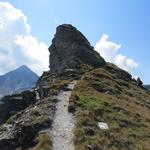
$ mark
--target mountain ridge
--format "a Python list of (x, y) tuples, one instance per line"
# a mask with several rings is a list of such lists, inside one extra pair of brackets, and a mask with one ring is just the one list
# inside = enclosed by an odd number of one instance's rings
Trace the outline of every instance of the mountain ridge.
[(150, 84), (145, 84), (147, 85), (143, 85), (146, 89), (150, 91)]
[[(70, 133), (74, 135), (72, 143), (75, 150), (144, 150), (148, 150), (150, 146), (149, 140), (150, 136), (150, 93), (140, 84), (127, 72), (110, 63), (106, 63), (102, 57), (94, 51), (92, 47), (79, 31), (71, 25), (60, 25), (56, 30), (56, 34), (49, 49), (51, 54), (50, 55), (50, 70), (44, 73), (38, 80), (36, 88), (31, 92), (27, 92), (17, 95), (6, 97), (2, 100), (3, 104), (0, 105), (0, 114), (5, 114), (4, 120), (1, 120), (0, 129), (0, 147), (4, 150), (14, 150), (18, 149), (23, 150), (53, 150), (54, 148), (53, 134), (52, 133), (56, 115), (64, 112), (59, 110), (58, 109), (57, 105), (63, 98), (59, 96), (63, 93), (65, 98), (67, 91), (71, 92), (71, 95), (67, 104), (61, 104), (61, 109), (65, 108), (65, 113), (58, 117), (65, 116), (66, 113), (73, 116), (75, 122), (74, 131)], [(12, 111), (9, 110), (10, 106), (16, 104), (18, 99), (21, 99), (20, 104), (16, 109), (12, 108)], [(99, 127), (99, 123), (105, 123), (108, 127), (104, 130)], [(64, 136), (62, 134), (59, 138), (60, 142), (54, 141), (58, 144), (62, 144)], [(67, 86), (76, 81), (75, 87), (71, 89)], [(62, 133), (70, 128), (59, 128)], [(22, 98), (25, 104), (27, 103), (26, 107), (23, 107), (22, 102)], [(56, 135), (58, 134), (59, 130), (54, 130)], [(62, 149), (69, 150), (67, 146)], [(97, 61), (99, 65), (94, 65)], [(68, 107), (68, 112), (66, 112), (66, 107)], [(56, 145), (56, 147), (60, 147), (62, 145)], [(60, 122), (59, 118), (56, 122)], [(60, 38), (58, 33), (61, 33)], [(86, 53), (89, 56), (85, 56)]]

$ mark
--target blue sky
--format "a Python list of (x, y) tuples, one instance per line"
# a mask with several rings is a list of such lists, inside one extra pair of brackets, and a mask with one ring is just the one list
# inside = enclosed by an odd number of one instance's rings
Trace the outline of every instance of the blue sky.
[(129, 58), (130, 58), (140, 65), (131, 71), (135, 76), (140, 76), (144, 83), (150, 83), (150, 72), (149, 68), (150, 62), (149, 63), (150, 53), (149, 51), (150, 47), (150, 1), (148, 0), (99, 0), (64, 0), (11, 0), (5, 1), (1, 0), (1, 2), (8, 2), (16, 8), (22, 10), (23, 14), (27, 17), (28, 23), (31, 27), (31, 32), (32, 36), (45, 43), (49, 46), (55, 32), (56, 26), (63, 23), (69, 23), (73, 25), (79, 29), (89, 40), (94, 47), (102, 37), (102, 35), (107, 34), (109, 37), (109, 41), (113, 41), (113, 43), (120, 44), (119, 51), (118, 53)]

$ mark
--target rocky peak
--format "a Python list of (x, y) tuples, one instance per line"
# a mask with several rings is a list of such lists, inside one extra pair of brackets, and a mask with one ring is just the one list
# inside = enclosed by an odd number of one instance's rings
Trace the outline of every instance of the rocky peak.
[(60, 73), (64, 71), (64, 69), (74, 69), (78, 68), (80, 64), (87, 64), (93, 67), (99, 67), (105, 64), (105, 62), (103, 58), (96, 52), (90, 44), (89, 42), (83, 34), (74, 27), (72, 25), (66, 24), (64, 24), (57, 27), (55, 36), (53, 40), (52, 39), (52, 44), (49, 48), (50, 54), (50, 68), (52, 73)]
[(57, 44), (60, 42), (75, 43), (81, 44), (84, 45), (82, 44), (89, 45), (90, 47), (90, 43), (89, 42), (83, 34), (74, 27), (71, 25), (67, 24), (63, 24), (63, 25), (58, 26), (56, 30), (55, 38), (53, 40), (55, 41), (52, 41), (56, 43), (54, 44), (58, 43)]

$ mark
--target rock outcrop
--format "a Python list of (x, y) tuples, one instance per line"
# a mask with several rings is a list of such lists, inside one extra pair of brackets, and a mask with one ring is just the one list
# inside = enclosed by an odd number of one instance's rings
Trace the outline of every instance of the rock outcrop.
[(24, 92), (23, 92), (19, 94), (10, 95), (9, 97), (9, 95), (2, 98), (0, 102), (0, 124), (6, 122), (9, 117), (26, 108), (32, 104), (34, 104), (36, 101), (36, 93), (33, 91), (26, 91)]
[[(37, 83), (37, 86), (30, 92), (26, 91), (20, 94), (5, 97), (0, 104), (0, 117), (1, 121), (0, 128), (0, 149), (5, 150), (50, 150), (54, 149), (54, 141), (55, 131), (52, 135), (52, 127), (58, 122), (65, 117), (63, 106), (67, 116), (71, 114), (67, 111), (74, 113), (75, 124), (74, 129), (74, 138), (75, 150), (79, 150), (88, 149), (92, 150), (107, 149), (107, 150), (118, 149), (136, 150), (149, 149), (150, 145), (149, 141), (150, 135), (150, 93), (142, 87), (138, 85), (136, 80), (132, 79), (132, 76), (127, 72), (110, 63), (106, 63), (104, 59), (96, 52), (85, 37), (73, 26), (64, 24), (58, 27), (55, 36), (49, 49), (50, 53), (50, 71), (44, 72)], [(107, 124), (109, 128), (106, 130), (99, 129), (98, 122), (103, 122)], [(68, 85), (74, 80), (77, 81), (74, 88), (69, 89)], [(67, 97), (67, 103), (63, 103), (67, 93), (70, 93)], [(66, 120), (66, 124), (68, 120), (68, 116), (65, 120), (61, 120), (61, 124)], [(62, 114), (58, 118), (55, 116)], [(66, 138), (63, 134), (61, 138)], [(63, 131), (65, 127), (61, 126)], [(64, 149), (68, 148), (66, 144)], [(60, 104), (60, 107), (56, 107)]]
[(90, 44), (88, 40), (85, 38), (83, 34), (74, 27), (72, 25), (64, 24), (59, 26), (58, 25), (54, 39), (52, 40), (52, 44), (49, 48), (50, 54), (50, 69), (52, 73), (60, 73), (64, 71), (66, 69), (76, 69), (82, 64), (87, 64), (95, 68), (98, 67), (103, 66), (105, 63), (104, 59), (96, 52)]

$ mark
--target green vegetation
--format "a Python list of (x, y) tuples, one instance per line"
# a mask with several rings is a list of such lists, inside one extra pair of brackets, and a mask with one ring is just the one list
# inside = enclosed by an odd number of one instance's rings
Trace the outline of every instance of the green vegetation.
[[(77, 106), (75, 115), (76, 119), (76, 124), (74, 132), (74, 141), (76, 150), (138, 150), (149, 150), (150, 144), (149, 140), (150, 138), (150, 94), (137, 84), (135, 80), (131, 79), (131, 75), (115, 66), (116, 65), (108, 64), (101, 68), (95, 69), (91, 68), (86, 65), (81, 65), (78, 73), (74, 77), (73, 72), (67, 74), (66, 72), (57, 77), (55, 75), (51, 75), (50, 72), (45, 73), (41, 78), (42, 83), (44, 79), (48, 83), (49, 87), (49, 96), (44, 98), (36, 104), (31, 106), (27, 108), (20, 114), (16, 115), (17, 119), (12, 117), (7, 120), (7, 124), (13, 124), (15, 120), (19, 119), (25, 122), (23, 126), (25, 130), (19, 135), (20, 147), (16, 150), (22, 150), (27, 144), (30, 148), (30, 150), (51, 150), (52, 144), (51, 139), (51, 135), (41, 132), (44, 129), (50, 129), (53, 118), (55, 101), (52, 97), (52, 95), (57, 94), (61, 89), (65, 88), (71, 80), (81, 77), (78, 81), (76, 85), (70, 98), (70, 102), (72, 102)], [(104, 122), (108, 124), (110, 130), (101, 130), (98, 126), (98, 122)], [(25, 141), (26, 137), (30, 137), (30, 139)], [(19, 118), (17, 117), (22, 116)]]
[[(136, 81), (132, 79), (130, 75), (126, 72), (111, 64), (109, 64), (102, 68), (96, 69), (86, 73), (82, 79), (78, 81), (77, 85), (76, 85), (71, 97), (70, 100), (75, 102), (78, 108), (76, 114), (76, 127), (74, 132), (75, 136), (74, 143), (75, 141), (76, 150), (85, 150), (89, 149), (98, 150), (102, 149), (113, 150), (137, 150), (135, 149), (144, 150), (148, 150), (150, 146), (150, 141), (149, 143), (150, 135), (150, 99), (150, 94), (142, 88), (138, 86)], [(101, 130), (98, 126), (98, 122), (105, 122), (109, 125), (109, 130)]]
[(107, 103), (103, 97), (94, 96), (90, 95), (86, 94), (88, 95), (80, 95), (78, 104), (80, 104), (78, 105), (87, 109), (93, 110), (102, 109), (106, 109), (104, 108), (108, 107), (108, 104), (110, 107), (109, 103)]

